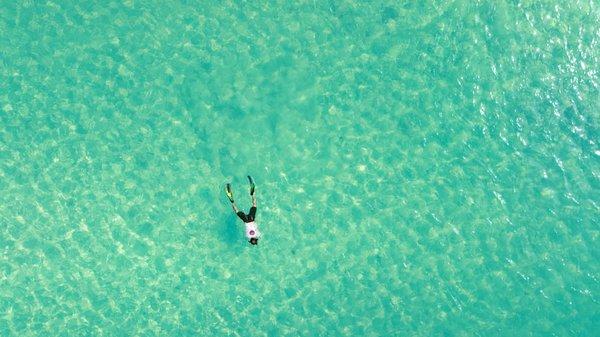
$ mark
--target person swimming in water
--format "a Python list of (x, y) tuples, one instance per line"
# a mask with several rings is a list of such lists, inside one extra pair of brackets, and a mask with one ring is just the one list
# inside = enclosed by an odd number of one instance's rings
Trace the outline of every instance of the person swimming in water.
[(246, 237), (247, 237), (252, 245), (258, 245), (258, 240), (261, 235), (255, 222), (255, 218), (257, 206), (256, 198), (254, 194), (255, 190), (255, 185), (250, 175), (248, 179), (250, 183), (250, 194), (252, 198), (252, 206), (247, 214), (237, 208), (234, 201), (230, 183), (226, 183), (226, 194), (231, 204), (234, 211), (243, 222), (244, 220)]

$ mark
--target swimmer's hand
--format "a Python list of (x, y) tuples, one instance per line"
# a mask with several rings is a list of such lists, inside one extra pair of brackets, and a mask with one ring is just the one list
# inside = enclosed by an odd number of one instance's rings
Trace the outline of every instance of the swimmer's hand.
[(248, 174), (248, 178), (250, 185), (250, 195), (253, 196), (255, 189), (255, 185), (252, 178)]
[(232, 193), (230, 184), (228, 182), (226, 185), (226, 194), (228, 198), (231, 203), (234, 203), (233, 197), (233, 193)]

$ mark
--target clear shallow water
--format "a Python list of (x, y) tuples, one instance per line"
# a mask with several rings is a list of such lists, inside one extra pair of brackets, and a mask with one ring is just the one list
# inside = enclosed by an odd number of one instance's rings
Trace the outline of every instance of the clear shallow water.
[[(600, 11), (593, 1), (510, 1), (488, 2), (430, 0), (422, 2), (273, 2), (266, 4), (227, 2), (216, 5), (185, 1), (178, 3), (126, 1), (101, 3), (10, 1), (0, 11), (0, 336), (144, 335), (289, 336), (595, 336), (599, 319), (598, 221), (600, 97), (598, 90)], [(241, 208), (250, 206), (245, 175), (255, 176), (259, 203), (258, 219), (264, 236), (258, 247), (249, 247), (222, 191), (230, 180)]]

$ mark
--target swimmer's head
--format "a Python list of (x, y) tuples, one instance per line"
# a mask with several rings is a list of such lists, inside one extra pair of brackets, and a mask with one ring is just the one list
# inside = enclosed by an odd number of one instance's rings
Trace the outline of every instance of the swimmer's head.
[(252, 238), (248, 241), (253, 245), (257, 245), (258, 243), (258, 238)]

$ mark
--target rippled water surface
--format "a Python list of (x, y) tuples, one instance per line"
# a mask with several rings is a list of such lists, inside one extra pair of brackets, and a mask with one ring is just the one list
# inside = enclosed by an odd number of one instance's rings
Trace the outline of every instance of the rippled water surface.
[[(345, 1), (104, 1), (5, 1), (0, 8), (0, 336), (596, 336), (599, 330), (600, 108), (600, 7), (596, 1), (505, 0)], [(231, 181), (239, 207), (250, 207), (246, 174), (252, 174), (257, 182), (258, 220), (263, 236), (258, 246), (249, 246), (222, 190)]]

